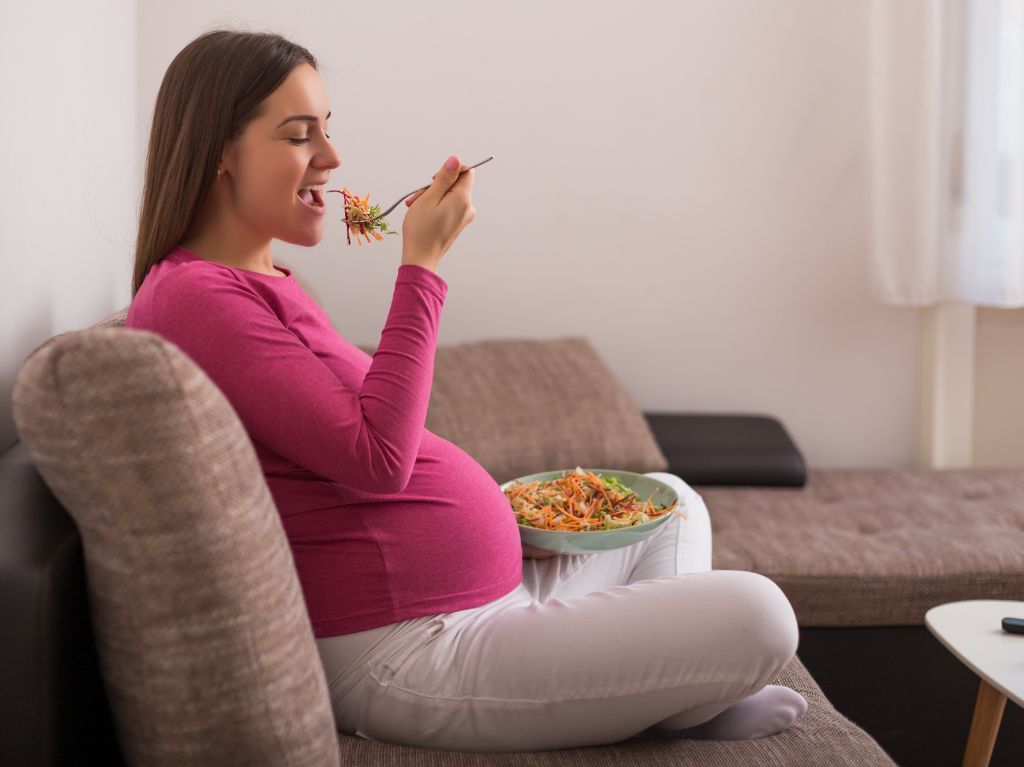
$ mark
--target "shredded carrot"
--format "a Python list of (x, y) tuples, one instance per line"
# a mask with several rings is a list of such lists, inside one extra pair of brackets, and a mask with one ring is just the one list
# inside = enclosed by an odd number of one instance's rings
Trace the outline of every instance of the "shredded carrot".
[(367, 244), (372, 243), (371, 236), (378, 241), (385, 239), (380, 233), (397, 235), (397, 231), (390, 229), (386, 221), (382, 218), (375, 218), (381, 214), (379, 205), (369, 205), (370, 194), (360, 197), (352, 192), (345, 186), (342, 190), (331, 189), (325, 191), (341, 193), (343, 197), (343, 221), (346, 225), (346, 234), (347, 242), (350, 246), (354, 234), (357, 244), (362, 245), (364, 237)]

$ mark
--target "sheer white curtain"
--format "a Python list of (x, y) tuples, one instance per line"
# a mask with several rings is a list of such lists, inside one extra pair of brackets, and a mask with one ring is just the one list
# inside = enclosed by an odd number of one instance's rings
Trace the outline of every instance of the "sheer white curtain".
[(1007, 308), (1024, 306), (1024, 0), (872, 0), (870, 62), (871, 167), (872, 229), (870, 256), (872, 296), (881, 303), (920, 306), (950, 301)]

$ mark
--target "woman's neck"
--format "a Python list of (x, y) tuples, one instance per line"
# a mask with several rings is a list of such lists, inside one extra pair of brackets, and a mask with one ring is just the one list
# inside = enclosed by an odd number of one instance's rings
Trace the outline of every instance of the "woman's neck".
[(180, 243), (182, 247), (186, 248), (205, 260), (232, 267), (272, 276), (287, 276), (275, 268), (269, 250), (269, 242), (262, 248), (256, 252), (246, 252), (237, 248), (226, 247), (224, 243), (218, 243), (214, 238), (208, 237), (188, 238)]

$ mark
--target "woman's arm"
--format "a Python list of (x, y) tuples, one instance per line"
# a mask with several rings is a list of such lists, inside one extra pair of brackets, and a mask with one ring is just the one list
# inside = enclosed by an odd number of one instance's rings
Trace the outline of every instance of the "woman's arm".
[(408, 483), (418, 452), (429, 401), (438, 322), (448, 285), (436, 274), (418, 265), (399, 266), (391, 307), (376, 352), (359, 390), (347, 385), (282, 322), (257, 292), (229, 272), (199, 268), (168, 274), (156, 290), (158, 332), (183, 349), (221, 389), (241, 419), (252, 439), (285, 458), (327, 479), (369, 492), (390, 493), (401, 491)]

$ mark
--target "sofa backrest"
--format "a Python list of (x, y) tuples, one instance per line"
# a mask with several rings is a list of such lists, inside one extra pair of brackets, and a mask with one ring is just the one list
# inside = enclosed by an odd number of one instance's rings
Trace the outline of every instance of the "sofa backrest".
[(36, 470), (72, 518), (81, 536), (90, 619), (104, 684), (125, 761), (132, 764), (314, 765), (339, 763), (338, 742), (327, 686), (287, 539), (248, 434), (224, 395), (185, 353), (155, 333), (113, 326), (62, 334), (31, 353), (15, 381), (13, 404), (17, 430)]

